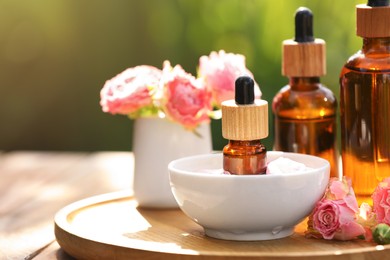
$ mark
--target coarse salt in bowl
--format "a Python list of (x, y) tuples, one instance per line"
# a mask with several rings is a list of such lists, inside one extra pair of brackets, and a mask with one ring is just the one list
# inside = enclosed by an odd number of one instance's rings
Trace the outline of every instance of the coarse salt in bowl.
[(221, 153), (200, 155), (182, 158), (171, 162), (168, 166), (172, 192), (182, 211), (194, 221), (203, 227), (207, 236), (221, 239), (246, 241), (267, 240), (282, 238), (293, 234), (295, 226), (311, 213), (316, 203), (323, 195), (329, 180), (330, 167), (329, 162), (316, 156), (301, 154), (269, 151), (267, 155), (268, 165), (272, 166), (272, 162), (281, 158), (290, 160), (298, 164), (302, 164), (298, 170), (293, 168), (290, 173), (282, 162), (284, 172), (269, 173), (261, 175), (231, 175), (223, 174), (222, 165), (223, 156)]

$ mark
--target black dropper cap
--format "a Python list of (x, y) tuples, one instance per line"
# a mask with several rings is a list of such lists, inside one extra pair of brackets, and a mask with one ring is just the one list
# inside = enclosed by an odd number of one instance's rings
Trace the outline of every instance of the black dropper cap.
[(311, 10), (305, 7), (301, 7), (296, 11), (295, 18), (295, 39), (293, 39), (297, 42), (312, 42), (315, 40), (313, 34), (313, 16)]
[(235, 82), (235, 100), (236, 104), (243, 105), (254, 104), (254, 98), (255, 100), (254, 93), (254, 82), (252, 78), (247, 76), (242, 76), (238, 78), (237, 78)]
[(389, 0), (368, 0), (367, 6), (376, 7), (390, 6), (389, 5)]

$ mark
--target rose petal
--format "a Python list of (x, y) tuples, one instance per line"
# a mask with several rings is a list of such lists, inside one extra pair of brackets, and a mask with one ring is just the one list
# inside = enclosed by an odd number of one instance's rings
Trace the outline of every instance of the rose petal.
[(342, 240), (349, 240), (354, 239), (361, 235), (364, 235), (365, 233), (365, 229), (359, 224), (353, 221), (340, 225), (340, 229), (339, 230), (334, 236), (335, 239)]
[(359, 212), (358, 202), (357, 201), (356, 197), (351, 195), (348, 195), (343, 198), (343, 199), (347, 206), (355, 213)]
[(347, 194), (344, 187), (344, 183), (340, 181), (335, 180), (333, 181), (332, 181), (329, 188), (330, 192), (334, 195), (336, 200), (344, 198)]
[(338, 205), (338, 210), (340, 211), (339, 220), (340, 225), (344, 225), (350, 222), (353, 222), (356, 218), (356, 212), (350, 209), (346, 203), (343, 201), (341, 200), (333, 202)]

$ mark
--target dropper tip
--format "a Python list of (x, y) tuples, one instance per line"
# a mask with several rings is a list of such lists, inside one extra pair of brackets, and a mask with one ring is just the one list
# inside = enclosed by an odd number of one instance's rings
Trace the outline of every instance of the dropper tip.
[(254, 82), (252, 78), (248, 76), (240, 76), (242, 77), (237, 78), (235, 82), (235, 100), (236, 104), (244, 105), (253, 104), (254, 102)]
[(380, 7), (389, 6), (389, 2), (390, 2), (389, 0), (368, 0), (368, 1), (367, 5), (373, 7)]
[(305, 7), (301, 7), (299, 8), (298, 8), (295, 14), (295, 39), (293, 39), (297, 42), (312, 42), (315, 40), (313, 34), (313, 15), (310, 9), (309, 9)]

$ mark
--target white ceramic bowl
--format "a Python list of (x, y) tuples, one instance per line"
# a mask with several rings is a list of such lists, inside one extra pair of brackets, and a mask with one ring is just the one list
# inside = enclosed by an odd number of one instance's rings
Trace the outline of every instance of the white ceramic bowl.
[(206, 235), (216, 238), (230, 240), (241, 240), (248, 241), (277, 239), (291, 235), (294, 231), (294, 227), (310, 214), (316, 203), (323, 195), (329, 179), (330, 166), (328, 161), (314, 156), (292, 153), (274, 152), (267, 152), (268, 162), (276, 159), (281, 156), (303, 163), (312, 169), (299, 173), (293, 173), (281, 175), (246, 175), (242, 176), (221, 174), (222, 170), (222, 154), (210, 154), (187, 157), (172, 161), (169, 166), (171, 189), (182, 211), (193, 220), (204, 228)]

